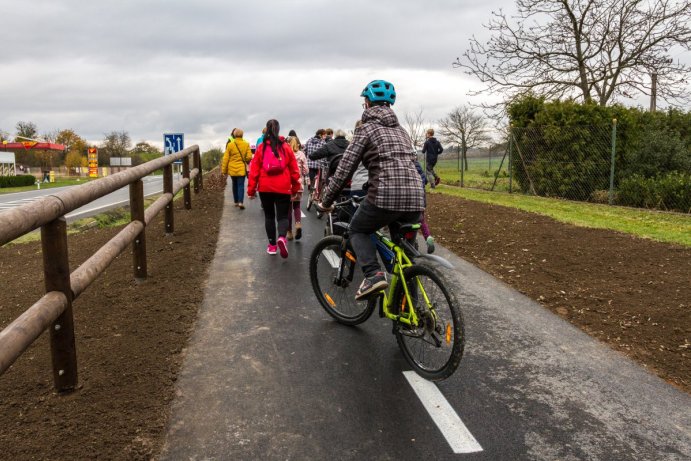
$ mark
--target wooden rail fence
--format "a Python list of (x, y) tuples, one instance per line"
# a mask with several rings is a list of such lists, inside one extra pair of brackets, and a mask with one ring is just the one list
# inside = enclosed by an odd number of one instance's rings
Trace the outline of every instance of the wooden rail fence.
[[(0, 332), (0, 375), (4, 373), (16, 359), (49, 327), (54, 381), (57, 392), (69, 392), (77, 387), (77, 366), (72, 309), (72, 302), (132, 243), (134, 277), (141, 281), (147, 278), (146, 227), (159, 212), (165, 208), (165, 231), (169, 234), (174, 232), (173, 198), (183, 188), (185, 209), (191, 209), (191, 182), (195, 193), (204, 188), (199, 147), (195, 145), (180, 152), (156, 159), (125, 171), (72, 188), (6, 211), (0, 214), (0, 246), (40, 227), (43, 257), (46, 294)], [(129, 184), (131, 222), (78, 268), (70, 273), (68, 259), (66, 214)], [(144, 204), (144, 192), (142, 178), (159, 169), (163, 169), (163, 194), (145, 210)], [(172, 163), (178, 160), (182, 161), (182, 178), (174, 185)], [(194, 168), (190, 171), (190, 155)]]

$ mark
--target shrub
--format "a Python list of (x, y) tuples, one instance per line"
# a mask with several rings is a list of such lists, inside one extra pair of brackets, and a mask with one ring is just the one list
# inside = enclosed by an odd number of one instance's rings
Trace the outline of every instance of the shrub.
[(617, 203), (626, 206), (653, 208), (683, 212), (687, 213), (691, 212), (691, 174), (672, 172), (653, 178), (648, 178), (637, 174), (621, 180), (617, 192)]
[(224, 153), (224, 151), (218, 148), (213, 148), (201, 154), (201, 158), (202, 168), (205, 171), (209, 171), (218, 166), (220, 166)]
[[(662, 189), (669, 190), (661, 204), (670, 209), (672, 201), (676, 210), (679, 205), (674, 197), (685, 196), (677, 190), (679, 182), (691, 171), (691, 112), (686, 112), (676, 109), (651, 113), (640, 108), (629, 108), (621, 105), (601, 106), (594, 104), (580, 104), (573, 101), (548, 101), (544, 98), (529, 95), (513, 100), (507, 108), (513, 127), (513, 174), (519, 188), (524, 192), (534, 192), (539, 195), (556, 196), (580, 200), (589, 200), (594, 192), (608, 188), (611, 163), (611, 139), (613, 131), (612, 120), (616, 118), (615, 187), (625, 180), (626, 200), (637, 202), (655, 200), (661, 200)], [(649, 184), (645, 182), (645, 187), (651, 187), (655, 190), (644, 196), (632, 189), (632, 180), (643, 187), (642, 178), (656, 178)]]
[(0, 188), (13, 187), (20, 187), (32, 185), (36, 182), (36, 178), (32, 175), (18, 175), (16, 176), (0, 176)]
[(589, 201), (594, 203), (607, 204), (609, 203), (609, 191), (607, 190), (596, 190), (591, 193)]

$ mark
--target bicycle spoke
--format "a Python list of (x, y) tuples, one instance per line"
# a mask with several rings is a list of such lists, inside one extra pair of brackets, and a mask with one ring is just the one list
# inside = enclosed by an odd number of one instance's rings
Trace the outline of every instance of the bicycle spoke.
[[(360, 271), (353, 272), (352, 267), (353, 263), (349, 260), (343, 260), (341, 254), (342, 238), (337, 236), (330, 236), (323, 239), (316, 245), (310, 258), (310, 276), (315, 294), (326, 312), (340, 322), (352, 325), (363, 322), (370, 316), (375, 304), (371, 301), (358, 301), (354, 299), (355, 293), (362, 279), (362, 275)], [(344, 265), (341, 272), (341, 264)]]
[(418, 318), (418, 326), (407, 330), (403, 327), (399, 327), (398, 337), (400, 346), (409, 362), (417, 372), (429, 379), (443, 379), (453, 373), (459, 362), (463, 347), (462, 322), (459, 308), (455, 299), (444, 287), (441, 276), (429, 267), (414, 266), (406, 270), (406, 280), (409, 287), (410, 298)]

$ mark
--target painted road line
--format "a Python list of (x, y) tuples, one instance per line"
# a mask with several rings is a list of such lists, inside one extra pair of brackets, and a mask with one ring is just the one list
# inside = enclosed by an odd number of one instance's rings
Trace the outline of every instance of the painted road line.
[(471, 434), (453, 408), (445, 398), (434, 383), (426, 380), (413, 371), (404, 371), (403, 374), (442, 433), (451, 447), (454, 453), (471, 453), (483, 451), (483, 449)]

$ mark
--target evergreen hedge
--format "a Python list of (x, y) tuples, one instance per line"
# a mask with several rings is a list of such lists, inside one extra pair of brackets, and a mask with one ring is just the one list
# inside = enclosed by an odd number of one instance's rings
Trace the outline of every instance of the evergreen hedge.
[(13, 187), (20, 187), (32, 185), (36, 183), (36, 178), (32, 175), (18, 175), (16, 176), (0, 176), (0, 188)]
[(611, 159), (611, 136), (613, 119), (617, 119), (614, 185), (623, 204), (688, 211), (691, 204), (688, 179), (691, 175), (691, 113), (675, 109), (652, 113), (646, 110), (615, 105), (602, 107), (596, 104), (581, 104), (571, 101), (547, 101), (541, 97), (527, 96), (516, 100), (507, 106), (516, 145), (524, 158), (512, 164), (514, 178), (523, 192), (530, 191), (529, 176), (537, 194), (563, 197), (587, 201), (595, 192), (609, 189), (609, 174)]

